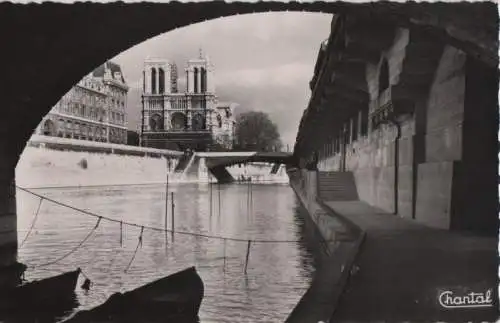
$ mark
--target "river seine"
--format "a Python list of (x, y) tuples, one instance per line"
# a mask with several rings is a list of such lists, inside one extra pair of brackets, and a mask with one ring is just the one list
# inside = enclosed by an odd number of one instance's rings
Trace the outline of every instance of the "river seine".
[[(283, 322), (309, 286), (314, 269), (313, 255), (306, 247), (302, 209), (291, 188), (283, 184), (253, 184), (250, 189), (247, 184), (210, 185), (206, 183), (170, 183), (168, 204), (165, 200), (166, 185), (109, 186), (47, 189), (33, 189), (36, 193), (89, 212), (121, 221), (136, 223), (139, 227), (122, 225), (102, 219), (88, 240), (67, 257), (52, 265), (31, 269), (26, 272), (26, 280), (39, 279), (81, 267), (84, 273), (93, 283), (87, 294), (77, 285), (78, 307), (74, 310), (91, 308), (105, 301), (112, 293), (132, 289), (190, 266), (195, 266), (205, 285), (205, 294), (199, 314), (201, 323), (222, 322)], [(17, 194), (19, 244), (26, 240), (19, 250), (19, 261), (34, 267), (57, 259), (74, 249), (96, 226), (98, 218), (43, 200), (31, 233), (26, 237), (40, 203), (40, 198), (18, 189)], [(250, 240), (280, 240), (280, 242), (251, 242), (246, 275), (245, 265), (248, 242), (243, 242), (197, 236), (181, 235), (181, 231), (220, 237)], [(172, 221), (171, 192), (174, 196), (175, 234), (143, 229), (142, 243), (133, 259), (142, 226), (161, 228), (171, 229)]]

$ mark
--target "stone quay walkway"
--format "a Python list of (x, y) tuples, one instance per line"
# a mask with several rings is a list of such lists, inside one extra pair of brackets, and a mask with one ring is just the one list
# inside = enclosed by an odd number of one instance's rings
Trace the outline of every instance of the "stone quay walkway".
[[(366, 234), (350, 270), (350, 275), (329, 322), (439, 322), (494, 322), (499, 318), (498, 301), (498, 265), (497, 261), (498, 245), (497, 239), (435, 229), (419, 224), (412, 220), (393, 215), (373, 207), (362, 201), (317, 201), (338, 216), (347, 219)], [(482, 296), (486, 302), (488, 289), (494, 304), (474, 307), (458, 306), (448, 308), (441, 306), (440, 301), (450, 307), (449, 300), (454, 298), (456, 305), (466, 301), (465, 296), (476, 292), (475, 299), (476, 305), (480, 305), (479, 293), (486, 293)]]

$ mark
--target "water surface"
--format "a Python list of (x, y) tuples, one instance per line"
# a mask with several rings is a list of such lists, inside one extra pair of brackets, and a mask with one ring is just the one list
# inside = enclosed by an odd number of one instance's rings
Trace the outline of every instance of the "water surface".
[[(175, 200), (175, 227), (177, 231), (195, 232), (213, 236), (252, 240), (246, 274), (244, 273), (247, 242), (243, 242), (175, 234), (172, 240), (172, 234), (144, 229), (141, 247), (131, 263), (142, 228), (124, 225), (120, 235), (120, 224), (102, 220), (90, 239), (72, 254), (54, 265), (28, 270), (26, 279), (43, 278), (80, 267), (94, 283), (87, 295), (78, 286), (77, 294), (80, 305), (78, 309), (87, 309), (98, 305), (114, 292), (129, 290), (192, 265), (196, 267), (205, 285), (205, 294), (199, 314), (201, 323), (218, 322), (283, 322), (309, 286), (314, 267), (311, 254), (304, 245), (301, 212), (290, 186), (276, 184), (252, 185), (251, 204), (249, 208), (249, 186), (245, 184), (218, 185), (177, 183), (169, 186), (169, 204), (165, 202), (166, 189), (164, 185), (119, 186), (55, 189), (36, 189), (35, 192), (61, 202), (110, 218), (158, 228), (171, 228), (171, 191)], [(33, 231), (19, 251), (19, 261), (34, 266), (50, 262), (67, 253), (80, 243), (96, 225), (97, 218), (43, 200)], [(17, 191), (19, 241), (24, 240), (38, 207), (39, 198), (19, 190)], [(291, 240), (287, 243), (258, 243), (259, 240)], [(164, 213), (168, 207), (167, 219)]]

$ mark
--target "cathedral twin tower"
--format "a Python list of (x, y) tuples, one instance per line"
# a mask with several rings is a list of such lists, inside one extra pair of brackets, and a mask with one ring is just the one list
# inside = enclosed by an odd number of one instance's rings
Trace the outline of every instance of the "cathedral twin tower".
[(189, 148), (199, 150), (205, 150), (215, 142), (227, 147), (228, 136), (232, 139), (234, 124), (231, 105), (222, 107), (218, 105), (213, 78), (213, 68), (207, 57), (203, 57), (201, 51), (199, 58), (189, 60), (185, 69), (186, 75), (185, 92), (179, 92), (177, 66), (164, 59), (148, 59), (144, 62), (143, 79), (141, 136), (141, 145), (151, 147), (167, 149), (184, 149)]

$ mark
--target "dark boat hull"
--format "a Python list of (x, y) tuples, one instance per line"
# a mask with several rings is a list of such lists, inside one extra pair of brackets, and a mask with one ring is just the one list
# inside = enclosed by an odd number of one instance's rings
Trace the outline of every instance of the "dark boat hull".
[(64, 322), (177, 322), (181, 323), (186, 322), (198, 322), (198, 313), (204, 294), (204, 285), (200, 277), (193, 266), (187, 269), (148, 284), (131, 291), (124, 293), (115, 293), (103, 304), (91, 310), (79, 312), (72, 318)]
[(75, 290), (80, 272), (80, 269), (74, 271), (40, 280), (27, 283), (0, 293), (0, 320), (7, 320), (7, 322), (40, 322), (51, 321), (52, 318), (59, 316), (73, 309), (78, 306), (76, 298)]
[(21, 305), (26, 308), (31, 307), (44, 307), (58, 306), (62, 302), (69, 299), (74, 299), (75, 290), (80, 272), (80, 269), (77, 270), (48, 278), (27, 283), (3, 292), (0, 296), (2, 301), (0, 306), (1, 308), (10, 307), (17, 307), (16, 303)]

